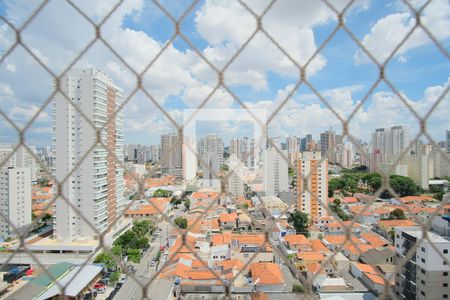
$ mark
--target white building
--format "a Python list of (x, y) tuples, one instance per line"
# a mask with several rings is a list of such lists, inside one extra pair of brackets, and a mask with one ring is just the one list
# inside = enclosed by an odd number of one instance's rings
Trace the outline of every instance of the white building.
[(163, 175), (172, 175), (181, 178), (183, 174), (182, 167), (182, 146), (183, 142), (181, 137), (180, 137), (175, 133), (161, 135), (161, 156), (160, 154), (161, 171)]
[(193, 180), (196, 178), (198, 167), (198, 159), (196, 153), (196, 147), (194, 138), (192, 137), (185, 136), (183, 145), (182, 150), (183, 172), (183, 180)]
[(340, 165), (345, 168), (350, 168), (353, 164), (353, 156), (354, 158), (353, 152), (353, 148), (351, 143), (345, 143), (347, 144), (342, 144), (336, 145), (336, 163)]
[[(310, 151), (306, 152), (302, 152), (302, 157), (296, 163), (296, 184), (297, 206), (303, 212), (308, 213), (311, 219), (322, 216), (327, 215), (326, 207), (328, 202), (328, 162), (326, 159), (321, 162), (321, 153), (318, 151)], [(307, 187), (304, 186), (305, 182), (304, 179), (306, 179)]]
[(242, 162), (241, 160), (236, 157), (236, 155), (232, 154), (229, 159), (229, 170), (230, 174), (228, 178), (228, 191), (234, 196), (244, 196), (245, 191), (245, 187), (244, 178), (245, 174), (248, 170), (246, 166)]
[(219, 187), (220, 182), (217, 176), (221, 166), (224, 164), (224, 145), (223, 140), (219, 137), (215, 135), (208, 135), (205, 137), (199, 139), (197, 146), (198, 154), (200, 158), (199, 163), (199, 167), (203, 172), (203, 179), (204, 185), (211, 187)]
[[(18, 168), (25, 167), (30, 169), (30, 176), (32, 182), (36, 182), (38, 176), (39, 168), (40, 170), (39, 164), (33, 156), (33, 154), (37, 156), (37, 149), (33, 146), (28, 146), (29, 152), (24, 146), (19, 146), (17, 150), (10, 156), (11, 152), (13, 152), (16, 146), (8, 144), (0, 144), (0, 162), (3, 162), (8, 157), (8, 162), (2, 166), (7, 167), (11, 167)], [(30, 151), (33, 153), (31, 155)]]
[(30, 225), (32, 220), (31, 200), (31, 191), (30, 168), (20, 168), (4, 167), (0, 169), (0, 209), (7, 220), (0, 217), (0, 235), (4, 238), (11, 236), (16, 236), (16, 233), (11, 225), (15, 226), (19, 231), (19, 233), (29, 225)]
[[(61, 88), (73, 102), (95, 126), (95, 130), (66, 99), (61, 95), (56, 96), (53, 103), (53, 127), (55, 155), (55, 177), (60, 182), (75, 168), (62, 187), (61, 193), (73, 207), (61, 198), (57, 199), (55, 207), (54, 228), (54, 233), (58, 240), (66, 240), (79, 238), (96, 238), (96, 234), (72, 207), (77, 208), (80, 212), (98, 232), (104, 232), (117, 221), (117, 218), (124, 208), (124, 189), (123, 170), (118, 162), (124, 162), (123, 147), (123, 116), (121, 112), (115, 114), (116, 110), (122, 103), (122, 91), (114, 85), (110, 77), (101, 71), (93, 69), (71, 71), (61, 79)], [(90, 149), (96, 142), (96, 131), (102, 128), (99, 137), (106, 148), (98, 145)], [(86, 157), (81, 161), (86, 152)]]
[(289, 191), (288, 178), (288, 162), (286, 161), (287, 155), (287, 150), (278, 150), (274, 148), (270, 148), (263, 151), (263, 170), (264, 168), (263, 190), (266, 196), (277, 196), (281, 192)]
[(418, 299), (422, 300), (429, 299), (448, 299), (450, 296), (450, 266), (448, 263), (450, 260), (450, 241), (449, 237), (442, 236), (434, 232), (428, 231), (427, 238), (422, 240), (422, 227), (397, 227), (395, 230), (395, 247), (397, 264), (404, 260), (409, 250), (412, 248), (414, 252), (412, 256), (403, 266), (400, 273), (395, 276), (396, 282), (394, 290), (399, 299)]

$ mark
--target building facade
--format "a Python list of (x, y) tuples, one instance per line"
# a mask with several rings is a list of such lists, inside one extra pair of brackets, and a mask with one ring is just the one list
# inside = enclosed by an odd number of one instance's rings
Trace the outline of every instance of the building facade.
[(263, 167), (264, 171), (263, 190), (266, 196), (277, 196), (281, 192), (289, 191), (288, 178), (288, 173), (287, 150), (278, 150), (274, 148), (270, 148), (263, 151)]
[[(56, 96), (53, 103), (53, 125), (55, 165), (54, 172), (55, 178), (59, 181), (65, 180), (61, 192), (65, 199), (58, 198), (55, 205), (54, 226), (54, 235), (59, 239), (64, 240), (78, 238), (97, 238), (97, 234), (74, 209), (75, 207), (99, 233), (106, 232), (117, 220), (124, 208), (124, 191), (123, 168), (119, 165), (124, 162), (123, 139), (123, 116), (121, 112), (116, 113), (117, 108), (122, 104), (122, 91), (113, 84), (112, 80), (107, 74), (95, 69), (72, 70), (61, 79), (61, 87), (73, 104), (61, 95)], [(95, 127), (82, 117), (74, 105), (78, 107)], [(96, 144), (97, 130), (99, 138), (102, 145)]]
[(328, 163), (327, 159), (321, 160), (321, 153), (318, 151), (312, 151), (308, 152), (302, 152), (301, 158), (296, 161), (296, 169), (297, 173), (295, 178), (296, 184), (297, 208), (309, 215), (311, 219), (322, 216), (327, 215), (326, 207), (328, 202)]
[(0, 209), (7, 220), (0, 218), (0, 236), (4, 238), (17, 236), (17, 233), (12, 226), (16, 227), (20, 235), (26, 227), (32, 223), (32, 212), (31, 208), (32, 204), (31, 187), (31, 183), (30, 168), (22, 168), (4, 167), (0, 169)]

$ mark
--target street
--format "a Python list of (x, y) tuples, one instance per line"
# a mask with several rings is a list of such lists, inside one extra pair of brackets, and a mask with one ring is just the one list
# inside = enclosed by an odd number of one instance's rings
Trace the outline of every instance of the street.
[[(161, 246), (166, 244), (170, 232), (172, 228), (170, 224), (166, 222), (163, 222), (158, 225), (162, 230), (159, 236), (156, 237), (155, 241), (150, 243), (149, 251), (143, 256), (140, 263), (136, 267), (136, 271), (134, 275), (142, 284), (146, 285), (149, 281), (151, 277), (156, 271), (155, 267), (149, 267), (152, 260), (157, 254)], [(137, 299), (135, 300), (144, 298), (143, 295), (142, 290), (137, 282), (131, 277), (129, 275), (127, 280), (114, 298), (117, 299)], [(158, 286), (158, 293), (164, 296), (160, 289), (159, 285), (163, 282), (167, 290), (169, 283), (165, 281), (160, 282), (156, 277), (148, 288), (150, 295), (157, 284)], [(160, 262), (159, 266), (162, 266), (164, 262)], [(172, 285), (170, 281), (170, 287)]]

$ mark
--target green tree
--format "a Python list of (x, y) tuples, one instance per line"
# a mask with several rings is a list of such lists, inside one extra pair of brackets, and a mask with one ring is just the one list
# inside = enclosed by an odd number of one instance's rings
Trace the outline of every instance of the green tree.
[(225, 164), (223, 164), (221, 165), (219, 170), (223, 172), (228, 172), (229, 170), (229, 166)]
[(421, 189), (411, 178), (397, 175), (391, 175), (390, 178), (390, 184), (393, 189), (400, 197), (416, 195), (420, 193)]
[(113, 244), (121, 246), (123, 248), (128, 248), (137, 238), (137, 237), (136, 233), (132, 230), (127, 230), (126, 232), (117, 238)]
[(309, 225), (309, 218), (308, 214), (302, 212), (297, 210), (296, 210), (289, 216), (288, 221), (291, 225), (292, 224), (295, 229), (297, 233), (305, 235), (307, 237), (309, 237), (309, 229), (308, 231)]
[(389, 219), (392, 220), (402, 220), (406, 219), (406, 217), (404, 211), (401, 209), (397, 208), (390, 212)]
[(153, 194), (152, 196), (158, 198), (160, 197), (165, 198), (171, 197), (173, 193), (170, 191), (161, 189), (157, 189)]
[(112, 254), (113, 254), (118, 257), (120, 258), (124, 252), (124, 249), (119, 245), (114, 245), (111, 249)]
[(128, 259), (134, 263), (139, 263), (141, 258), (141, 251), (138, 249), (128, 249), (127, 252)]
[(95, 258), (94, 263), (99, 263), (104, 264), (107, 268), (112, 269), (116, 267), (116, 263), (115, 262), (112, 258), (110, 254), (103, 252), (102, 252)]
[(117, 271), (113, 272), (110, 276), (109, 280), (111, 284), (115, 284), (119, 280), (121, 273), (118, 269)]
[(186, 199), (185, 198), (184, 203), (186, 210), (189, 210), (190, 208), (190, 200), (188, 199)]
[(304, 293), (304, 289), (302, 285), (298, 283), (294, 283), (292, 287), (292, 292), (297, 293)]
[(143, 236), (148, 235), (148, 234), (153, 232), (155, 227), (154, 223), (150, 220), (142, 220), (140, 221), (135, 221), (133, 225), (132, 229), (136, 234), (138, 236)]
[(177, 226), (183, 229), (186, 229), (187, 227), (187, 219), (182, 217), (177, 217), (174, 221)]

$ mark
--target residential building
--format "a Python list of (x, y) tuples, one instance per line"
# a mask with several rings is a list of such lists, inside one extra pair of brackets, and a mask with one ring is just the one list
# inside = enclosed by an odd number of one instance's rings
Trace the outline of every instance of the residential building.
[[(55, 162), (54, 175), (59, 182), (65, 181), (60, 192), (65, 198), (58, 198), (55, 205), (54, 226), (54, 235), (61, 240), (67, 240), (79, 237), (86, 238), (97, 238), (94, 229), (100, 233), (108, 231), (115, 224), (124, 208), (124, 187), (123, 170), (120, 163), (124, 162), (123, 149), (123, 113), (116, 110), (122, 104), (122, 91), (114, 84), (109, 76), (101, 71), (94, 69), (72, 70), (61, 79), (61, 90), (72, 100), (73, 104), (60, 94), (56, 96), (53, 102), (53, 134)], [(99, 139), (105, 147), (96, 144), (96, 133), (100, 129)], [(91, 122), (87, 122), (75, 108), (75, 104)], [(85, 218), (90, 224), (86, 223)], [(94, 129), (91, 124), (95, 125)]]
[(0, 218), (0, 236), (4, 238), (9, 237), (13, 237), (17, 235), (13, 227), (16, 227), (20, 234), (32, 221), (32, 213), (31, 209), (32, 205), (31, 184), (30, 175), (30, 169), (23, 167), (18, 168), (8, 167), (4, 167), (0, 169), (0, 209), (5, 218)]
[[(401, 264), (407, 255), (410, 259), (402, 266), (400, 274), (396, 274), (396, 283), (394, 290), (399, 299), (418, 299), (422, 300), (427, 299), (448, 299), (450, 296), (450, 266), (448, 263), (450, 260), (450, 238), (447, 236), (443, 236), (431, 231), (427, 232), (427, 239), (422, 239), (422, 227), (399, 227), (395, 229), (395, 236), (396, 264)], [(411, 256), (409, 251), (413, 251)]]
[(309, 152), (302, 152), (302, 157), (296, 161), (297, 175), (295, 179), (297, 202), (297, 207), (302, 211), (309, 214), (310, 218), (314, 219), (321, 216), (327, 215), (327, 212), (325, 208), (328, 202), (328, 159), (321, 161), (321, 153), (318, 151), (311, 151)]
[(269, 148), (263, 151), (263, 170), (264, 168), (263, 190), (266, 196), (277, 196), (280, 192), (284, 192), (289, 190), (288, 181), (288, 162), (286, 161), (287, 155), (287, 151), (273, 148)]
[(32, 182), (36, 182), (40, 168), (39, 164), (33, 156), (33, 155), (37, 156), (37, 151), (36, 147), (28, 145), (28, 149), (21, 145), (16, 149), (16, 145), (6, 144), (0, 144), (0, 162), (3, 162), (8, 157), (8, 161), (2, 166), (6, 167), (21, 168), (29, 168), (30, 172), (30, 179)]
[(182, 139), (175, 133), (171, 133), (167, 134), (161, 134), (161, 154), (160, 158), (161, 170), (162, 175), (169, 175), (181, 178), (183, 174), (182, 165)]
[(203, 185), (211, 187), (219, 187), (219, 180), (217, 176), (221, 166), (224, 164), (224, 145), (223, 140), (219, 137), (215, 135), (208, 135), (203, 138), (200, 138), (197, 144), (197, 152), (199, 156), (199, 166), (203, 173)]
[(446, 130), (446, 145), (447, 153), (450, 153), (450, 130)]
[(313, 139), (312, 140), (312, 136), (311, 134), (307, 134), (306, 136), (305, 134), (305, 137), (301, 139), (300, 144), (300, 151), (307, 151), (307, 146)]
[(329, 130), (324, 132), (320, 134), (320, 145), (321, 155), (323, 156), (327, 156), (330, 163), (334, 163), (333, 159), (334, 149), (336, 145), (336, 136), (335, 132), (331, 129)]
[(229, 171), (230, 173), (228, 179), (228, 190), (231, 195), (236, 196), (244, 196), (245, 192), (245, 187), (244, 178), (247, 167), (243, 164), (241, 160), (237, 158), (235, 154), (231, 154), (229, 161)]

